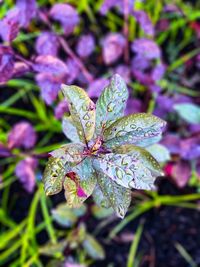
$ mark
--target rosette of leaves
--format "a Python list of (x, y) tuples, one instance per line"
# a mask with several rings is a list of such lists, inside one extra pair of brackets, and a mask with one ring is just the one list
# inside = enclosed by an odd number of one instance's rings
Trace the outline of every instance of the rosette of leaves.
[(144, 113), (134, 114), (123, 116), (128, 96), (128, 91), (125, 82), (119, 75), (115, 74), (111, 79), (110, 83), (103, 91), (96, 104), (90, 99), (85, 91), (79, 87), (73, 86), (62, 85), (62, 91), (68, 103), (69, 107), (70, 115), (63, 118), (63, 130), (68, 139), (72, 140), (72, 143), (67, 144), (52, 152), (46, 167), (43, 178), (45, 190), (47, 195), (52, 195), (58, 193), (64, 188), (68, 207), (79, 207), (90, 196), (92, 195), (96, 203), (103, 207), (112, 207), (118, 216), (122, 218), (124, 217), (131, 201), (131, 189), (140, 189), (149, 190), (154, 189), (154, 182), (157, 176), (162, 175), (162, 171), (158, 163), (148, 151), (143, 148), (156, 143), (161, 139), (162, 132), (166, 124), (163, 120), (153, 115)]

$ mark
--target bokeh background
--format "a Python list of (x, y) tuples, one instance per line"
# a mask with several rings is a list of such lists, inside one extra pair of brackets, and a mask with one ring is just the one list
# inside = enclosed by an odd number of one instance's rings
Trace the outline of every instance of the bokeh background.
[[(157, 267), (200, 267), (200, 201), (200, 74), (200, 1), (168, 0), (71, 0), (67, 1), (45, 0), (2, 0), (0, 4), (0, 266), (25, 267), (45, 266), (68, 267), (98, 266)], [(165, 175), (156, 182), (158, 188), (156, 192), (134, 191), (130, 210), (123, 220), (118, 219), (110, 210), (97, 207), (91, 197), (81, 209), (70, 209), (66, 207), (63, 192), (51, 197), (45, 196), (41, 179), (49, 152), (63, 144), (69, 142), (62, 132), (61, 121), (63, 114), (68, 111), (67, 103), (63, 99), (60, 89), (61, 83), (78, 85), (85, 89), (91, 98), (95, 101), (114, 73), (120, 74), (126, 81), (130, 94), (126, 114), (141, 112), (153, 113), (167, 121), (167, 128), (160, 143), (154, 146), (153, 154), (162, 165)]]

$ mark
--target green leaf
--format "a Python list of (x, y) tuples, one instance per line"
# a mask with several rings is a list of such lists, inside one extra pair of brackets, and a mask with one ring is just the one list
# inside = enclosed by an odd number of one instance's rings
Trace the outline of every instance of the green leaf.
[(67, 116), (65, 115), (62, 120), (62, 128), (63, 132), (67, 138), (71, 140), (74, 143), (79, 143), (80, 141), (77, 131), (76, 127), (73, 124), (73, 122), (71, 116)]
[(46, 195), (51, 195), (59, 193), (62, 189), (62, 185), (64, 177), (66, 173), (66, 167), (62, 160), (62, 159), (51, 157), (50, 157), (47, 164), (43, 175), (43, 179), (44, 187)]
[[(155, 188), (154, 183), (155, 179), (160, 173), (152, 167), (146, 166), (140, 157), (140, 153), (137, 152), (132, 155), (132, 153), (128, 154), (119, 154), (111, 153), (103, 155), (97, 158), (93, 159), (93, 165), (96, 170), (107, 176), (114, 181), (119, 185), (126, 188), (132, 188), (139, 189), (150, 190)], [(145, 161), (145, 158), (142, 159)]]
[(86, 208), (83, 204), (80, 208), (76, 209), (72, 209), (68, 207), (67, 207), (66, 203), (61, 203), (63, 204), (59, 204), (56, 208), (52, 210), (52, 215), (55, 221), (59, 224), (66, 227), (70, 227), (75, 224), (80, 216), (84, 215)]
[(90, 99), (85, 91), (79, 87), (75, 86), (72, 86), (62, 85), (62, 89), (63, 93), (67, 100), (69, 105), (70, 114), (73, 121), (74, 126), (76, 127), (77, 131), (79, 137), (82, 142), (87, 143), (93, 136), (95, 128), (95, 105), (91, 99)]
[(97, 174), (98, 178), (98, 183), (104, 195), (108, 200), (109, 201), (111, 206), (116, 213), (117, 216), (123, 219), (129, 207), (131, 200), (131, 190), (128, 189), (121, 186), (116, 183), (106, 175), (104, 174), (99, 173)]
[(66, 163), (70, 163), (70, 165), (79, 163), (80, 162), (86, 157), (83, 155), (84, 146), (83, 145), (79, 143), (80, 144), (68, 144), (64, 145), (57, 149), (49, 153), (52, 157), (56, 158), (60, 158), (64, 164)]
[(158, 176), (163, 175), (162, 169), (156, 159), (146, 150), (142, 148), (132, 145), (123, 145), (113, 150), (113, 152), (120, 154), (124, 154), (129, 155), (131, 156), (132, 160), (140, 162), (146, 168), (150, 170), (151, 174), (151, 176), (157, 177)]
[(98, 183), (97, 183), (92, 194), (94, 201), (97, 205), (102, 207), (105, 208), (109, 208), (110, 206), (110, 204), (108, 200), (104, 195)]
[(178, 104), (174, 105), (174, 109), (178, 112), (179, 116), (187, 122), (189, 123), (196, 124), (200, 124), (200, 107), (194, 104), (190, 103), (181, 103), (183, 104)]
[(112, 208), (111, 207), (109, 208), (105, 208), (97, 205), (93, 205), (91, 210), (94, 217), (98, 219), (103, 219), (108, 217), (114, 214), (112, 213), (114, 212)]
[(41, 247), (40, 246), (39, 253), (46, 256), (61, 256), (67, 244), (67, 240), (63, 240), (58, 243), (52, 244), (53, 243), (48, 243)]
[(110, 125), (110, 127), (105, 130), (104, 134), (105, 140), (104, 147), (109, 148), (114, 148), (121, 145), (126, 144), (133, 144), (138, 146), (145, 147), (153, 144), (157, 142), (161, 139), (161, 135), (164, 127), (166, 126), (166, 122), (159, 118), (153, 115), (144, 113), (138, 113), (136, 114), (129, 115), (119, 119), (117, 121)]
[(105, 253), (103, 248), (99, 243), (92, 235), (88, 234), (86, 234), (85, 239), (83, 242), (83, 246), (87, 253), (90, 257), (96, 260), (101, 260), (105, 258)]
[(72, 170), (71, 172), (67, 174), (67, 176), (64, 181), (65, 195), (67, 202), (68, 207), (75, 208), (76, 208), (80, 207), (85, 200), (91, 195), (95, 187), (96, 183), (96, 178), (89, 158), (86, 158), (79, 164), (71, 169)]
[(154, 145), (147, 147), (146, 150), (159, 162), (164, 162), (169, 161), (171, 157), (170, 158), (170, 153), (168, 149), (164, 146), (160, 144), (154, 144)]
[(109, 85), (105, 88), (98, 100), (96, 106), (96, 134), (101, 136), (103, 129), (105, 129), (112, 123), (117, 119), (123, 116), (125, 107), (126, 106), (126, 102), (128, 98), (128, 91), (125, 83), (123, 79), (117, 74), (115, 74), (111, 79), (111, 81)]

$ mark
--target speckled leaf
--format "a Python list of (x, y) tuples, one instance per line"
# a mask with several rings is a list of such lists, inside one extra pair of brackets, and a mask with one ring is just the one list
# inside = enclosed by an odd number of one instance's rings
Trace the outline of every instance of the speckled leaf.
[(73, 124), (73, 122), (71, 116), (64, 116), (62, 120), (62, 128), (63, 132), (67, 138), (71, 140), (73, 143), (77, 143), (80, 142), (80, 139), (78, 135), (76, 127)]
[(96, 170), (106, 175), (118, 184), (126, 188), (144, 189), (147, 190), (154, 189), (154, 183), (155, 177), (153, 177), (150, 170), (141, 163), (141, 159), (135, 157), (131, 155), (110, 153), (110, 154), (103, 155), (97, 158), (93, 159), (93, 165)]
[(133, 179), (133, 172), (132, 172), (126, 168), (126, 165), (122, 166), (122, 160), (123, 162), (125, 157), (129, 165), (131, 164), (131, 158), (130, 156), (122, 155), (117, 155), (113, 153), (111, 153), (109, 154), (102, 155), (93, 159), (93, 165), (96, 171), (106, 175), (111, 179), (120, 185), (127, 188), (131, 188), (130, 184)]
[(88, 234), (86, 234), (85, 238), (82, 245), (83, 245), (83, 247), (86, 251), (89, 256), (94, 259), (98, 260), (102, 259), (101, 260), (105, 258), (105, 253), (103, 248), (100, 244), (92, 235)]
[(103, 207), (104, 208), (109, 208), (110, 206), (110, 204), (108, 200), (104, 195), (98, 183), (97, 183), (93, 192), (92, 195), (93, 198), (95, 203), (99, 206)]
[(80, 207), (85, 200), (91, 195), (95, 187), (96, 183), (96, 178), (89, 158), (85, 158), (82, 162), (71, 169), (72, 170), (69, 174), (68, 172), (67, 176), (64, 181), (65, 195), (67, 202), (68, 207), (76, 208)]
[(123, 187), (119, 185), (116, 183), (106, 175), (98, 173), (98, 183), (104, 195), (108, 200), (109, 201), (111, 206), (116, 213), (117, 216), (121, 218), (123, 218), (125, 215), (130, 204), (131, 200), (131, 190)]
[(170, 160), (171, 156), (170, 157), (170, 152), (164, 145), (158, 144), (154, 144), (154, 145), (147, 147), (146, 150), (159, 162), (165, 162)]
[(133, 144), (138, 146), (145, 147), (153, 144), (157, 142), (161, 139), (162, 132), (164, 127), (166, 126), (166, 122), (159, 118), (153, 115), (144, 113), (139, 113), (135, 114), (132, 114), (119, 119), (107, 128), (104, 133), (105, 140), (104, 146), (107, 148), (114, 148), (121, 145), (126, 144)]
[(117, 119), (123, 116), (125, 107), (126, 106), (126, 102), (128, 98), (128, 91), (125, 83), (123, 79), (117, 74), (115, 74), (111, 79), (110, 84), (104, 89), (97, 102), (96, 107), (96, 134), (99, 135), (102, 133), (103, 129), (107, 128), (107, 127)]
[(56, 222), (62, 226), (66, 227), (70, 227), (76, 223), (78, 219), (78, 217), (83, 216), (86, 211), (86, 208), (83, 204), (80, 208), (76, 209), (72, 209), (68, 207), (67, 207), (66, 203), (61, 203), (63, 204), (59, 204), (56, 208), (51, 211), (52, 213), (53, 218)]
[(85, 158), (86, 157), (82, 155), (84, 147), (83, 145), (79, 143), (80, 144), (68, 144), (64, 145), (57, 149), (49, 153), (52, 157), (56, 158), (60, 158), (63, 162), (64, 163), (68, 163), (72, 166), (73, 165), (75, 165)]
[(79, 87), (75, 86), (72, 86), (62, 85), (62, 91), (68, 102), (71, 116), (73, 123), (77, 130), (78, 135), (81, 141), (85, 143), (89, 141), (93, 136), (95, 127), (95, 105), (84, 90)]
[(123, 154), (130, 155), (132, 159), (132, 160), (140, 162), (143, 165), (148, 169), (150, 170), (151, 174), (151, 176), (155, 177), (163, 175), (163, 172), (158, 162), (157, 161), (149, 152), (142, 148), (132, 145), (122, 145), (124, 146), (117, 147), (117, 148), (113, 150), (113, 152), (119, 154)]
[(43, 175), (43, 179), (44, 187), (46, 195), (51, 195), (59, 193), (62, 189), (63, 180), (65, 175), (67, 171), (68, 165), (64, 163), (62, 159), (51, 157), (50, 157), (47, 164)]

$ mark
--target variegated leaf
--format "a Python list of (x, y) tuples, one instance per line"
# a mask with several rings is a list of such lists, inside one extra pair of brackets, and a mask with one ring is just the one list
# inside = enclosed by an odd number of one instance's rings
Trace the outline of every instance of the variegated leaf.
[(159, 164), (155, 158), (147, 151), (144, 149), (143, 148), (132, 145), (122, 145), (124, 146), (117, 147), (117, 148), (113, 150), (113, 152), (119, 154), (123, 154), (130, 155), (132, 159), (132, 160), (140, 162), (143, 165), (148, 169), (151, 171), (151, 176), (155, 177), (163, 175), (163, 172)]
[(104, 174), (98, 173), (98, 183), (103, 193), (106, 198), (110, 203), (111, 206), (116, 213), (117, 216), (123, 219), (129, 207), (131, 200), (131, 190), (123, 187), (119, 185), (116, 183), (106, 175)]
[(71, 116), (69, 116), (65, 115), (62, 120), (62, 128), (63, 132), (67, 138), (71, 140), (74, 143), (79, 143), (80, 141), (77, 131), (77, 130), (73, 123)]
[(96, 183), (96, 178), (89, 158), (86, 158), (79, 164), (74, 167), (73, 167), (71, 172), (67, 174), (67, 176), (64, 181), (65, 195), (67, 202), (68, 207), (76, 208), (80, 207), (85, 200), (91, 195), (95, 187)]
[(153, 144), (157, 142), (161, 139), (162, 132), (165, 126), (166, 126), (166, 122), (159, 118), (153, 115), (144, 113), (140, 113), (129, 115), (119, 119), (115, 122), (108, 128), (104, 131), (104, 137), (105, 141), (104, 146), (107, 148), (114, 148), (121, 145), (126, 144), (133, 144), (137, 146), (145, 147)]
[(59, 193), (62, 189), (62, 186), (65, 175), (67, 171), (67, 167), (68, 165), (63, 162), (63, 160), (58, 158), (50, 157), (47, 164), (43, 175), (43, 179), (44, 187), (46, 195), (51, 195)]
[(83, 145), (79, 143), (80, 144), (68, 144), (64, 145), (57, 149), (49, 153), (52, 157), (56, 158), (60, 158), (64, 163), (69, 163), (71, 167), (72, 166), (75, 165), (83, 160), (85, 157), (83, 154), (84, 147)]
[(125, 107), (126, 106), (126, 102), (128, 98), (128, 91), (125, 83), (123, 79), (117, 74), (115, 74), (111, 79), (110, 83), (104, 90), (100, 96), (97, 102), (96, 107), (96, 134), (100, 136), (104, 128), (105, 129), (112, 123), (117, 119), (123, 116)]
[(153, 145), (146, 148), (146, 149), (157, 161), (162, 163), (170, 160), (171, 156), (170, 155), (170, 151), (163, 145), (159, 144), (155, 144)]
[(81, 141), (85, 143), (89, 141), (93, 136), (95, 128), (95, 105), (84, 90), (79, 87), (75, 86), (72, 86), (62, 85), (62, 91), (68, 102), (71, 116), (73, 123), (77, 130), (78, 135)]
[(98, 183), (97, 183), (94, 190), (92, 194), (94, 201), (97, 205), (102, 207), (105, 208), (109, 208), (110, 206), (109, 200), (105, 197)]
[(150, 173), (152, 172), (141, 163), (140, 159), (136, 159), (131, 155), (110, 153), (110, 154), (101, 155), (100, 157), (93, 159), (93, 165), (96, 170), (106, 175), (118, 184), (126, 188), (130, 188), (150, 190), (155, 188), (154, 185), (155, 177)]

